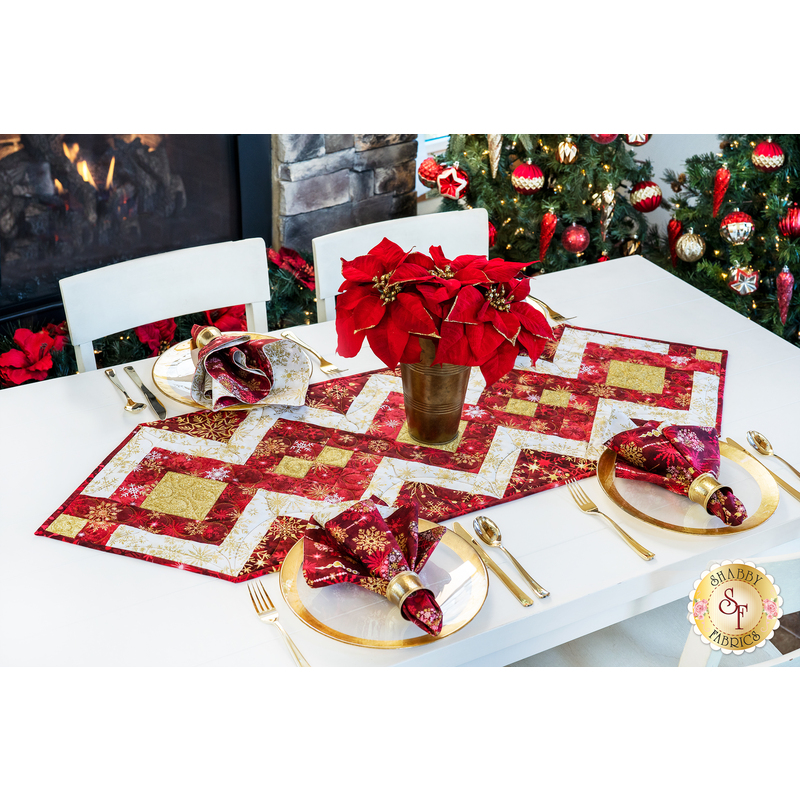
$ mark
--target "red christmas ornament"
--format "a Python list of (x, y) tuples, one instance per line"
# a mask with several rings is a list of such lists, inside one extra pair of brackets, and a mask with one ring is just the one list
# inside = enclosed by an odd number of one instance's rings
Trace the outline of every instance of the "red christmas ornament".
[(752, 235), (754, 226), (752, 217), (749, 215), (737, 209), (724, 217), (720, 226), (720, 232), (723, 238), (731, 244), (736, 245), (742, 244), (749, 240)]
[(535, 193), (543, 187), (544, 183), (544, 176), (542, 171), (539, 167), (529, 161), (519, 164), (512, 173), (511, 180), (512, 184), (517, 192), (524, 195), (530, 195)]
[(713, 212), (712, 216), (715, 217), (719, 211), (731, 179), (731, 174), (727, 167), (723, 166), (716, 170), (713, 197)]
[(433, 157), (429, 157), (421, 162), (418, 171), (418, 176), (422, 184), (429, 188), (435, 188), (437, 185), (437, 179), (443, 170), (443, 168)]
[(607, 144), (612, 142), (619, 136), (616, 134), (613, 135), (609, 134), (593, 134), (589, 136), (592, 140), (600, 144)]
[(454, 199), (461, 199), (466, 192), (469, 183), (469, 179), (467, 173), (458, 167), (458, 162), (451, 166), (442, 170), (437, 179), (437, 185), (442, 196)]
[(676, 219), (672, 218), (668, 224), (668, 242), (671, 259), (671, 261), (674, 268), (677, 264), (677, 255), (675, 245), (683, 230), (683, 226), (681, 222)]
[(753, 164), (759, 171), (767, 173), (775, 172), (783, 166), (785, 157), (782, 148), (778, 145), (772, 142), (770, 137), (767, 140), (759, 143), (754, 149), (751, 158)]
[(659, 207), (662, 197), (662, 192), (659, 186), (655, 182), (649, 181), (645, 181), (637, 184), (632, 188), (630, 197), (633, 207), (642, 212), (649, 212), (654, 210)]
[(492, 247), (495, 245), (496, 239), (496, 228), (490, 220), (488, 221), (489, 237), (489, 246)]
[(781, 234), (785, 237), (790, 238), (794, 238), (800, 236), (800, 209), (794, 204), (787, 212), (785, 217), (781, 219), (778, 226)]
[(776, 278), (777, 293), (779, 312), (782, 324), (786, 323), (788, 311), (792, 296), (794, 284), (794, 277), (787, 265), (782, 270)]
[(583, 226), (573, 223), (563, 230), (561, 238), (561, 242), (564, 249), (573, 254), (579, 254), (585, 251), (590, 242), (590, 235), (587, 229)]
[(606, 252), (602, 252), (604, 253), (598, 258), (598, 262), (602, 262), (610, 260), (609, 259), (609, 257)]
[(641, 146), (647, 143), (652, 136), (649, 134), (626, 134), (625, 139), (627, 143), (632, 146)]
[(737, 268), (733, 269), (729, 283), (730, 288), (743, 296), (754, 292), (758, 289), (759, 279), (759, 271), (748, 268)]
[(545, 256), (549, 247), (557, 222), (557, 216), (548, 210), (543, 217), (540, 229), (540, 246), (539, 253), (540, 261), (544, 261)]

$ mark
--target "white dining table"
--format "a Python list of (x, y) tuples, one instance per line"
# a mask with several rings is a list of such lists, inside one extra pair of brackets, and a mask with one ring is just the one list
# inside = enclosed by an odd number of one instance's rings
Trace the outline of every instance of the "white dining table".
[[(24, 667), (294, 666), (278, 631), (259, 622), (253, 610), (246, 585), (34, 535), (39, 527), (138, 423), (156, 419), (149, 409), (138, 415), (124, 413), (122, 396), (99, 370), (1, 390), (0, 398), (0, 665)], [(313, 667), (503, 666), (686, 596), (703, 570), (716, 560), (751, 559), (774, 549), (800, 548), (800, 503), (781, 491), (778, 509), (762, 525), (735, 535), (695, 536), (660, 529), (624, 513), (605, 496), (594, 477), (581, 483), (601, 507), (657, 556), (651, 562), (640, 559), (602, 519), (580, 513), (564, 486), (492, 507), (491, 516), (503, 530), (503, 543), (551, 594), (526, 609), (490, 574), (488, 595), (480, 611), (468, 625), (444, 639), (422, 646), (389, 650), (358, 647), (323, 636), (295, 616), (282, 597), (277, 572), (260, 578), (279, 610), (282, 623)], [(800, 464), (800, 350), (638, 255), (536, 277), (530, 291), (584, 328), (728, 350), (721, 434), (745, 443), (748, 429), (763, 431), (783, 457)], [(367, 349), (350, 361), (337, 356), (334, 323), (328, 322), (292, 329), (330, 360), (344, 362), (352, 374), (384, 366)], [(776, 474), (798, 486), (791, 471), (775, 458), (763, 459)], [(158, 393), (171, 417), (191, 409)], [(150, 387), (153, 358), (133, 363)], [(515, 569), (500, 551), (490, 553), (513, 578)], [(477, 511), (458, 519), (468, 530)], [(312, 381), (326, 380), (315, 363)]]

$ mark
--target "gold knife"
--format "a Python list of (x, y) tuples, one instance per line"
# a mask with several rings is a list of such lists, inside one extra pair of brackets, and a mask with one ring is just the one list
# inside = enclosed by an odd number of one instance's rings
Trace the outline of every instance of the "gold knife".
[(480, 546), (475, 538), (462, 526), (456, 522), (453, 527), (455, 533), (472, 545), (487, 568), (491, 570), (496, 575), (523, 606), (527, 607), (533, 605), (533, 600), (518, 587), (486, 553)]
[(761, 462), (741, 445), (729, 438), (725, 439), (729, 445), (741, 451), (746, 453), (755, 459), (773, 478), (782, 489), (799, 501), (800, 501), (800, 491), (791, 486), (770, 470)]

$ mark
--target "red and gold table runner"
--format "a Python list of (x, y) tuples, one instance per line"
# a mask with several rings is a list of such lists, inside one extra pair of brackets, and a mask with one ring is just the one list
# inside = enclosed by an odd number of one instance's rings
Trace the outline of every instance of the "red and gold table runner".
[(445, 446), (417, 446), (407, 434), (399, 370), (382, 370), (310, 385), (305, 407), (266, 406), (247, 411), (195, 412), (137, 426), (48, 519), (35, 534), (241, 582), (277, 570), (289, 549), (301, 538), (310, 516), (374, 496), (391, 505), (417, 500), (421, 516), (438, 522), (592, 475), (612, 431), (610, 421), (614, 408), (631, 418), (715, 427), (719, 432), (727, 352), (721, 350), (565, 326), (554, 330), (555, 337), (533, 367), (525, 355), (518, 359), (515, 369), (487, 389), (478, 369), (473, 369), (457, 440)]

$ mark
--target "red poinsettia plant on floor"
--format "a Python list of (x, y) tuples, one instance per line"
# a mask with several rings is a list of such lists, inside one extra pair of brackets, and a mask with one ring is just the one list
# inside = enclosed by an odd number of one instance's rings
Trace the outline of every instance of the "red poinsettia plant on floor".
[(528, 265), (473, 255), (461, 255), (454, 259), (446, 258), (440, 247), (431, 247), (428, 255), (416, 251), (406, 252), (398, 245), (385, 238), (367, 253), (350, 261), (342, 259), (344, 280), (337, 301), (336, 327), (338, 338), (338, 353), (346, 358), (357, 355), (366, 339), (374, 353), (391, 369), (401, 363), (418, 363), (422, 352), (420, 337), (436, 341), (436, 354), (433, 364), (457, 364), (479, 367), (489, 386), (513, 368), (517, 355), (524, 349), (534, 363), (552, 336), (550, 326), (544, 316), (526, 301), (530, 280), (522, 271)]

